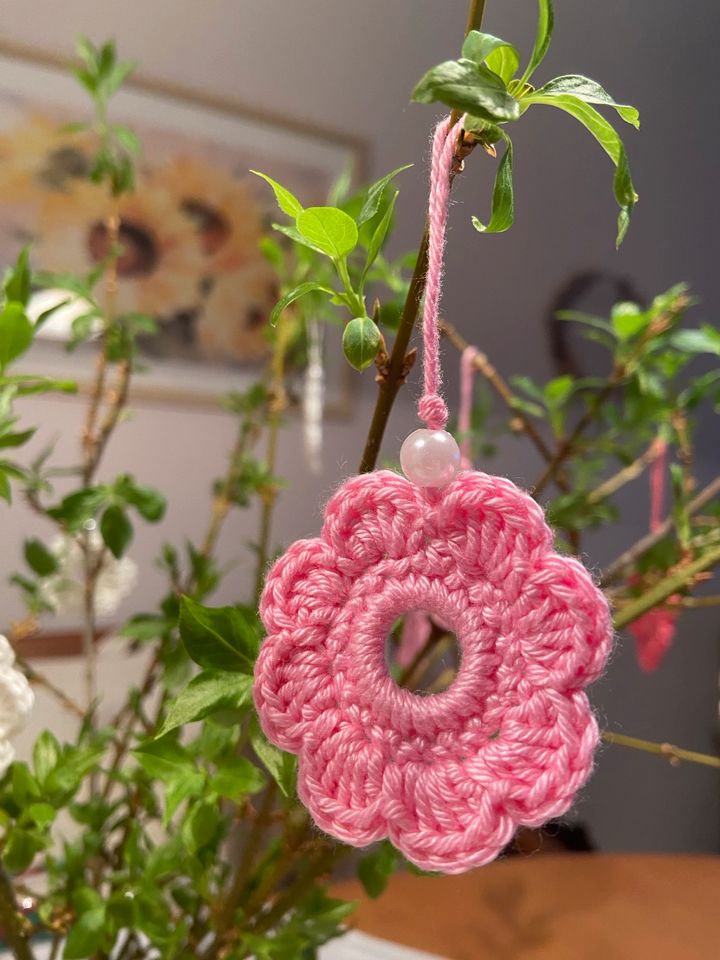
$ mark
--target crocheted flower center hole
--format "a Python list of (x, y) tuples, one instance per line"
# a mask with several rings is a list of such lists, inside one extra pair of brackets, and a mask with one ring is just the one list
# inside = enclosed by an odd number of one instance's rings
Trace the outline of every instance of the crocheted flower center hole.
[(456, 633), (437, 624), (425, 610), (412, 611), (396, 620), (386, 640), (385, 655), (388, 673), (400, 687), (421, 697), (441, 693), (450, 688), (456, 678), (461, 660), (461, 650)]

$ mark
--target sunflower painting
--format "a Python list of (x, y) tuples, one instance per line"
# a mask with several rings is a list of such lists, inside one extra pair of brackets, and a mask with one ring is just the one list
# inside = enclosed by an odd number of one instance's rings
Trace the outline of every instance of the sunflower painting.
[[(117, 122), (131, 126), (144, 144), (135, 192), (122, 199), (117, 304), (120, 311), (150, 314), (157, 320), (157, 333), (145, 336), (142, 347), (153, 373), (162, 372), (161, 383), (206, 383), (210, 394), (226, 388), (238, 371), (266, 360), (268, 315), (277, 299), (277, 279), (259, 249), (273, 217), (266, 189), (249, 174), (249, 168), (271, 169), (309, 204), (323, 202), (331, 182), (354, 151), (349, 145), (303, 144), (299, 132), (273, 131), (264, 123), (204, 105), (183, 102), (162, 92), (128, 90), (119, 96)], [(87, 273), (107, 256), (109, 244), (105, 228), (109, 197), (88, 178), (95, 145), (89, 132), (71, 133), (67, 121), (79, 119), (66, 78), (49, 67), (5, 58), (0, 51), (0, 258), (5, 265), (16, 255), (18, 242), (31, 242), (34, 268), (59, 273)], [(47, 337), (59, 338), (58, 329), (49, 325)]]

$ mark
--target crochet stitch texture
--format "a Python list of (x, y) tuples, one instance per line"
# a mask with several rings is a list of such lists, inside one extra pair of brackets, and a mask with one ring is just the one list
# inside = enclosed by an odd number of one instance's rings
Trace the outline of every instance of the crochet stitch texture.
[[(536, 826), (565, 812), (590, 773), (599, 732), (583, 688), (600, 674), (609, 652), (612, 633), (607, 601), (579, 561), (556, 553), (540, 506), (507, 479), (466, 471), (441, 491), (422, 489), (390, 471), (349, 478), (329, 501), (320, 537), (295, 542), (270, 570), (259, 609), (268, 633), (256, 664), (254, 697), (263, 728), (271, 742), (299, 756), (298, 792), (320, 829), (345, 842), (360, 847), (386, 837), (412, 862), (425, 869), (454, 874), (495, 859), (519, 825)], [(462, 654), (456, 681), (444, 692), (423, 696), (399, 688), (387, 671), (385, 641), (396, 617), (412, 610), (426, 610), (455, 631)]]

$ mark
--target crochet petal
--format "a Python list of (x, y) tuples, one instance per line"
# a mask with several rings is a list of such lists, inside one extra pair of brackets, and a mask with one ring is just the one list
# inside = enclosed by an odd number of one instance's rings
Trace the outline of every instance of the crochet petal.
[(339, 715), (332, 662), (327, 645), (327, 626), (308, 624), (275, 634), (264, 641), (255, 666), (254, 698), (261, 724), (267, 736), (282, 749), (296, 752), (317, 723), (319, 731), (335, 728)]
[(319, 828), (350, 845), (362, 847), (386, 836), (388, 799), (383, 785), (392, 747), (390, 742), (396, 738), (390, 731), (382, 732), (379, 739), (371, 740), (361, 727), (350, 719), (344, 719), (330, 735), (319, 737), (314, 735), (305, 743), (300, 759), (298, 774), (298, 795), (309, 810)]
[(507, 600), (517, 596), (523, 588), (524, 580), (535, 559), (551, 548), (552, 536), (540, 507), (529, 495), (519, 489), (509, 480), (476, 472), (467, 472), (459, 475), (445, 490), (436, 512), (434, 533), (443, 548), (450, 551), (460, 572), (471, 582), (479, 576), (489, 583), (500, 588)]
[[(595, 680), (601, 673), (610, 650), (612, 639), (612, 626), (607, 602), (584, 567), (574, 558), (548, 553), (527, 576), (521, 594), (506, 615), (505, 639), (498, 644), (505, 665), (518, 662), (517, 669), (522, 669), (526, 678), (536, 685), (553, 685), (561, 689), (581, 687)], [(518, 663), (524, 660), (524, 670)]]
[(344, 601), (350, 584), (337, 569), (335, 553), (326, 542), (319, 538), (295, 541), (273, 566), (267, 576), (260, 603), (260, 614), (268, 634), (285, 629), (291, 629), (308, 624), (328, 624)]
[(321, 537), (336, 550), (338, 568), (348, 575), (355, 576), (384, 557), (395, 558), (414, 553), (423, 541), (423, 516), (425, 504), (420, 490), (403, 477), (390, 471), (378, 471), (349, 479), (328, 502)]

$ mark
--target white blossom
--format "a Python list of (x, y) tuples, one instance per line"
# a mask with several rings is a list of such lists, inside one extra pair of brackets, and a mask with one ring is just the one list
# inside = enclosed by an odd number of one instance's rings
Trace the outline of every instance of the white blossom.
[[(43, 597), (58, 615), (82, 616), (84, 608), (84, 559), (82, 549), (74, 538), (61, 534), (49, 546), (58, 563), (58, 570), (46, 579), (43, 585)], [(131, 593), (137, 583), (138, 569), (134, 561), (127, 557), (117, 559), (106, 549), (102, 565), (96, 581), (95, 606), (97, 614), (101, 617), (110, 617), (115, 613), (123, 599)], [(96, 558), (104, 548), (100, 534), (94, 530), (89, 535), (89, 546)]]
[(34, 694), (25, 675), (14, 666), (15, 654), (9, 642), (4, 636), (0, 635), (0, 776), (5, 772), (14, 759), (15, 753), (10, 739), (18, 733), (25, 725), (34, 703)]

